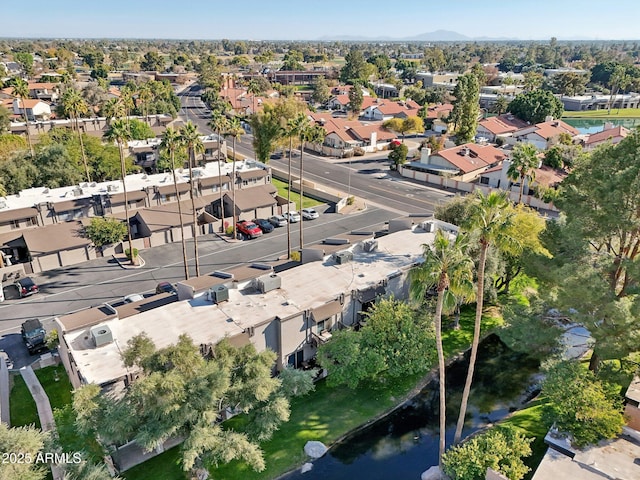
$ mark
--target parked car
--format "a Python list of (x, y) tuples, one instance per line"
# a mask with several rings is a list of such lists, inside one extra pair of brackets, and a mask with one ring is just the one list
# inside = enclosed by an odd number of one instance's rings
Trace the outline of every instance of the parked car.
[(169, 282), (161, 282), (157, 284), (156, 289), (156, 294), (166, 293), (177, 294), (177, 292), (174, 286), (174, 285)]
[(269, 233), (273, 231), (275, 227), (268, 220), (264, 219), (255, 219), (254, 222), (262, 231), (264, 233)]
[(254, 239), (262, 235), (262, 230), (254, 223), (250, 221), (240, 221), (236, 223), (236, 228), (238, 232), (248, 238)]
[(140, 294), (134, 293), (135, 294), (130, 294), (125, 296), (123, 299), (125, 303), (132, 303), (144, 300), (144, 296)]
[(300, 215), (297, 211), (293, 210), (292, 211), (286, 212), (282, 215), (291, 223), (296, 223), (300, 221), (301, 220), (301, 216)]
[(24, 277), (19, 279), (15, 283), (15, 285), (19, 291), (20, 297), (25, 297), (39, 292), (39, 288), (37, 284), (33, 280), (31, 277)]
[(319, 213), (313, 208), (304, 208), (301, 210), (302, 218), (306, 220), (311, 220), (319, 218)]
[(272, 216), (268, 219), (270, 223), (276, 227), (283, 227), (287, 225), (287, 219), (282, 215), (275, 215), (273, 216)]
[(24, 342), (30, 354), (33, 354), (43, 350), (47, 349), (46, 342), (46, 332), (41, 323), (38, 319), (30, 319), (21, 324), (21, 334)]

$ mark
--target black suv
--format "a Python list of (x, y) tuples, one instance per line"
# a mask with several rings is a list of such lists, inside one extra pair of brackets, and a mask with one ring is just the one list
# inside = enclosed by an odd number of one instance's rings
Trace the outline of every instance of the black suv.
[(25, 277), (18, 279), (15, 283), (15, 285), (18, 289), (20, 297), (25, 297), (39, 292), (39, 288), (35, 282), (29, 277)]

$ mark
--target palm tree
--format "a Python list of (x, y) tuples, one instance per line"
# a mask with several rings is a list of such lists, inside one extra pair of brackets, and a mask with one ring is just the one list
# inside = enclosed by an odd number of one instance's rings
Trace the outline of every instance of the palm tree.
[[(228, 120), (225, 115), (217, 111), (212, 111), (212, 117), (209, 125), (216, 133), (218, 137), (218, 154), (219, 176), (219, 197), (221, 216), (221, 222), (223, 233), (225, 229), (224, 225), (225, 223), (225, 218), (223, 198), (222, 167), (222, 141), (221, 143), (222, 136), (222, 132), (225, 132), (228, 128)], [(223, 162), (226, 164), (226, 157)]]
[(237, 138), (239, 141), (245, 132), (241, 125), (239, 118), (234, 117), (229, 123), (224, 135), (232, 137), (233, 167), (231, 183), (232, 187), (232, 212), (233, 238), (236, 239), (236, 202), (235, 198), (236, 170), (236, 152), (235, 147)]
[(196, 277), (200, 275), (198, 249), (197, 239), (198, 233), (198, 227), (194, 196), (195, 180), (193, 176), (193, 165), (195, 161), (196, 153), (204, 150), (204, 146), (201, 140), (196, 126), (189, 120), (180, 130), (180, 138), (183, 145), (186, 146), (188, 154), (189, 179), (190, 185), (190, 196), (192, 209), (194, 234), (193, 233)]
[(422, 302), (428, 290), (435, 287), (437, 292), (436, 312), (434, 317), (439, 369), (439, 411), (440, 427), (439, 450), (439, 464), (441, 468), (442, 456), (445, 452), (446, 420), (446, 394), (445, 363), (442, 341), (442, 313), (454, 309), (460, 297), (468, 297), (473, 288), (473, 262), (466, 254), (467, 238), (461, 233), (453, 241), (441, 230), (437, 230), (433, 245), (423, 244), (423, 250), (424, 262), (410, 271), (410, 292), (412, 299)]
[(293, 140), (298, 134), (298, 127), (294, 118), (292, 118), (287, 121), (286, 126), (283, 130), (285, 135), (289, 138), (289, 147), (288, 170), (287, 202), (287, 259), (291, 259), (291, 237), (289, 216), (291, 200), (292, 178), (292, 162)]
[(617, 65), (614, 70), (610, 76), (609, 81), (610, 91), (611, 89), (610, 97), (608, 105), (608, 114), (610, 114), (614, 98), (617, 94), (620, 89), (624, 90), (628, 87), (631, 82), (631, 79), (627, 73), (625, 67), (622, 65)]
[[(305, 113), (299, 113), (292, 119), (291, 123), (292, 133), (299, 139), (300, 143), (299, 177), (299, 193), (300, 197), (299, 204), (299, 213), (301, 212), (303, 199), (303, 160), (304, 144), (311, 128), (311, 124), (309, 119)], [(303, 237), (302, 220), (300, 223), (300, 252), (302, 251), (303, 245)]]
[(145, 122), (149, 123), (149, 107), (150, 103), (153, 98), (153, 94), (150, 87), (149, 83), (145, 83), (140, 85), (138, 89), (138, 100), (140, 101), (145, 118)]
[(124, 201), (125, 211), (125, 220), (127, 227), (128, 243), (129, 245), (130, 259), (133, 266), (137, 262), (132, 243), (131, 227), (129, 219), (127, 191), (126, 184), (126, 173), (124, 149), (131, 138), (130, 132), (127, 123), (121, 119), (115, 119), (103, 136), (108, 140), (117, 143), (119, 150), (121, 166), (121, 177), (123, 184)]
[(255, 103), (255, 99), (257, 94), (261, 93), (261, 91), (260, 84), (255, 80), (250, 80), (248, 85), (247, 88), (247, 93), (251, 94), (252, 96), (252, 114), (256, 113)]
[(105, 119), (107, 126), (109, 126), (114, 118), (119, 118), (124, 117), (126, 113), (125, 108), (125, 104), (120, 99), (116, 98), (112, 98), (105, 102), (102, 107), (101, 112)]
[[(300, 174), (300, 212), (302, 211), (303, 205), (303, 159), (304, 145), (305, 141), (314, 144), (318, 144), (323, 142), (327, 132), (319, 125), (310, 125), (302, 132), (301, 137), (300, 160), (299, 168)], [(300, 252), (303, 248), (303, 222), (300, 221), (299, 231), (300, 241)]]
[(465, 419), (468, 400), (472, 383), (480, 335), (483, 306), (485, 281), (484, 277), (487, 253), (490, 245), (494, 244), (500, 248), (517, 250), (516, 240), (509, 236), (509, 231), (514, 215), (506, 192), (490, 192), (487, 196), (478, 190), (476, 194), (476, 200), (470, 208), (469, 227), (472, 234), (477, 236), (480, 248), (477, 270), (476, 297), (476, 306), (474, 332), (468, 370), (462, 397), (460, 410), (453, 442), (458, 443), (461, 437)]
[(29, 98), (29, 87), (27, 82), (21, 78), (17, 78), (13, 88), (13, 94), (18, 98), (20, 103), (22, 107), (22, 111), (25, 123), (26, 132), (31, 156), (33, 157), (34, 153), (32, 141), (29, 128), (29, 124), (27, 114), (27, 109), (24, 104), (24, 100)]
[(189, 279), (189, 273), (187, 256), (186, 241), (184, 233), (184, 225), (181, 202), (180, 199), (177, 184), (175, 158), (175, 151), (181, 146), (180, 135), (173, 128), (169, 127), (164, 133), (162, 137), (161, 147), (165, 149), (169, 153), (170, 157), (175, 193), (178, 205), (178, 210), (180, 221), (180, 225), (182, 249), (185, 279)]
[(539, 165), (539, 160), (537, 156), (538, 151), (533, 144), (525, 143), (519, 143), (514, 147), (510, 165), (507, 171), (507, 175), (510, 179), (519, 181), (519, 191), (518, 204), (522, 201), (524, 182), (528, 177), (532, 183), (535, 178), (535, 171)]
[(133, 98), (136, 90), (136, 85), (132, 83), (128, 83), (123, 87), (121, 88), (119, 101), (122, 105), (126, 119), (127, 128), (130, 129), (130, 116), (132, 111), (135, 106)]
[(64, 111), (75, 123), (80, 145), (82, 159), (88, 183), (91, 181), (84, 145), (82, 133), (79, 124), (79, 117), (89, 111), (86, 103), (79, 91), (74, 88), (68, 88), (62, 96), (62, 104)]

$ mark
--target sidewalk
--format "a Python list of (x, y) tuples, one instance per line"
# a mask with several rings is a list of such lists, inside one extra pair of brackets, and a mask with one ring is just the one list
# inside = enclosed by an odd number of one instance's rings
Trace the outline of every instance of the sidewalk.
[[(47, 395), (42, 387), (31, 366), (27, 366), (20, 369), (20, 373), (26, 384), (36, 404), (41, 426), (43, 432), (56, 432), (56, 427), (51, 406)], [(54, 480), (61, 480), (63, 477), (63, 471), (56, 465), (51, 465), (51, 469)]]

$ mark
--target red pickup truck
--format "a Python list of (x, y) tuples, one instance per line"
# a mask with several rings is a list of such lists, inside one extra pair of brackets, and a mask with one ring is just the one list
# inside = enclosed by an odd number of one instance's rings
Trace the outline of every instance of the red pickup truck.
[(263, 234), (262, 230), (254, 223), (250, 221), (239, 221), (236, 225), (236, 230), (246, 237), (251, 239), (259, 237)]

